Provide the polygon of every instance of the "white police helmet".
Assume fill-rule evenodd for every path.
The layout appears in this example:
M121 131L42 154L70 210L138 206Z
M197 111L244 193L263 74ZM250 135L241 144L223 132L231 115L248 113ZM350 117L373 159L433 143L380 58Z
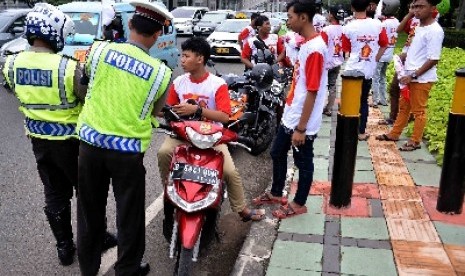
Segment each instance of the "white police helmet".
M65 40L67 36L74 33L74 23L69 16L66 15L56 7L46 3L39 3L34 6L31 12L28 13L26 17L26 36L30 45L32 45L34 40L40 38L49 44L56 53L63 49Z

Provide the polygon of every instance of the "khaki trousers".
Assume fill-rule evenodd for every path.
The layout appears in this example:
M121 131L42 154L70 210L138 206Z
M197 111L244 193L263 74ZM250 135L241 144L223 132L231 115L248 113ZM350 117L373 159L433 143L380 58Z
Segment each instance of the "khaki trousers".
M427 119L427 103L430 91L432 87L433 83L420 83L412 82L409 84L410 94L410 100L408 101L401 96L399 103L399 111L395 122L391 131L388 135L392 138L398 139L401 134L403 130L407 125L409 120L410 114L411 112L414 116L414 126L413 133L410 139L417 143L421 142L422 140L424 129L426 125Z
M231 207L233 212L241 212L246 206L244 198L244 192L241 178L235 166L232 158L227 147L224 143L213 148L222 152L224 156L223 175L223 180L225 181ZM168 176L170 164L175 147L182 144L186 144L186 142L168 137L167 137L161 146L158 152L158 165L162 182L165 182Z

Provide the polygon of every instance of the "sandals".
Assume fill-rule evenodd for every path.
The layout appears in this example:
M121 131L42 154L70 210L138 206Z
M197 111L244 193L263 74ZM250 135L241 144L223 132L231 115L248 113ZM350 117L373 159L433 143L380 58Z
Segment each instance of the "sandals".
M389 119L380 120L378 123L378 125L393 125L394 123L394 121L393 120L388 118Z
M369 139L370 135L371 134L365 133L363 134L358 134L358 140L361 141L367 141Z
M332 115L332 112L329 110L325 110L324 109L323 114L329 117L333 116Z
M280 219L284 219L292 217L298 215L302 214L307 213L307 208L308 207L304 206L297 208L293 207L292 208L290 204L285 204L287 205L282 206L278 209L272 212L272 215L277 218Z
M391 141L395 142L399 140L399 139L390 138L387 134L383 134L376 136L376 140L383 141Z
M250 211L246 214L245 214L242 212L238 214L241 216L243 222L254 221L260 221L264 219L265 217L265 210L263 209L250 209Z
M285 197L277 197L270 194L272 193L268 192L263 193L263 194L256 198L252 199L252 204L257 206L265 204L279 204L283 205L287 204L287 198Z
M403 146L398 149L401 151L413 151L421 148L421 147L420 143L418 143L411 141L407 141Z

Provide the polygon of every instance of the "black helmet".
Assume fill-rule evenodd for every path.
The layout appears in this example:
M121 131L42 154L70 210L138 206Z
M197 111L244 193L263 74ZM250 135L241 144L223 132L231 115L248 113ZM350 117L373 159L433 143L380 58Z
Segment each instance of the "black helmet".
M338 6L331 6L329 10L331 15L333 15L335 19L340 21L344 19L344 10L341 5L336 5Z
M260 89L266 89L270 87L273 81L273 71L270 65L265 63L259 63L254 66L251 73L250 74L251 79L255 81L256 87Z

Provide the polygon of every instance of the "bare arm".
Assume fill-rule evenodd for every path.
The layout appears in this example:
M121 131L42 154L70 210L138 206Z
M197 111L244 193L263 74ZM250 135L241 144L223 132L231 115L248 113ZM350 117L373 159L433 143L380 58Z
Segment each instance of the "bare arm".
M397 28L396 32L398 33L403 32L405 28L408 21L414 17L413 9L409 9L409 13L404 17Z
M77 63L77 65L74 71L74 80L73 78L74 92L75 94L79 99L84 101L87 92L88 84L88 77L86 76L81 68L79 63Z
M415 71L416 76L418 77L420 76L433 67L438 64L439 61L437 60L427 60L420 68ZM413 78L409 75L408 75L401 78L400 81L403 84L407 84L411 82Z
M292 136L292 145L297 146L303 145L305 142L306 133L305 132L307 124L313 110L317 94L317 93L312 91L308 91L307 94L303 107L301 116L298 124Z
M388 47L380 47L376 56L376 62L379 62L380 59L383 55L387 48Z
M229 115L221 111L202 108L202 117L207 118L205 119L218 122L227 123L229 120ZM186 103L183 103L173 106L173 110L179 115L182 116L186 116L194 114L198 109L199 107L198 105L194 105Z

